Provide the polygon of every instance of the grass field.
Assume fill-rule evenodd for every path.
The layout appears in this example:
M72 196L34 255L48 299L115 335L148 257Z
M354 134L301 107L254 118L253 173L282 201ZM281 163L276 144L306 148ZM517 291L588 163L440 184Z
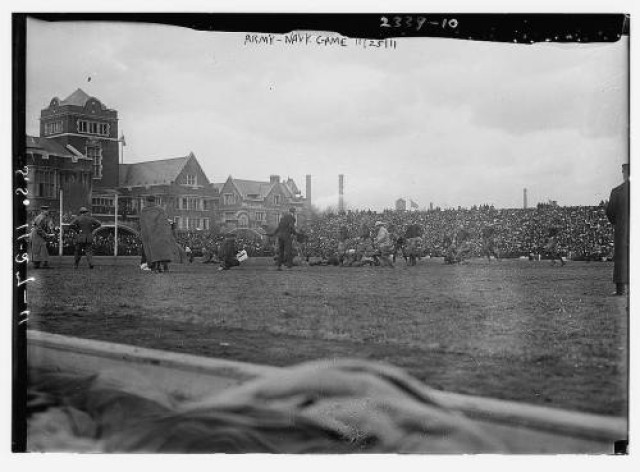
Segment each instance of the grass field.
M74 271L71 258L53 258L54 269L29 271L37 280L29 285L30 329L180 352L282 366L316 358L355 357L380 360L400 366L433 388L611 415L627 414L627 298L610 296L612 263L569 262L565 267L551 266L548 262L472 260L467 266L445 266L440 258L420 262L413 268L400 262L395 269L378 268L296 267L279 273L268 259L252 259L231 271L218 272L215 264L173 264L169 273L155 274L138 270L137 258L97 258L97 267L91 271L85 265Z

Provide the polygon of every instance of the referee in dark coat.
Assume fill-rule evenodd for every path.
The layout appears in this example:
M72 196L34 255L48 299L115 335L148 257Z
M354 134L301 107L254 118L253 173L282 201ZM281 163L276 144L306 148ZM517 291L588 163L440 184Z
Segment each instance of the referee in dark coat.
M630 217L629 206L630 187L629 186L629 164L622 164L622 170L624 182L612 190L606 210L606 214L609 220L614 227L614 264L613 281L616 286L616 295L624 295L629 281L629 221Z
M77 232L77 235L75 239L75 246L74 257L75 255L74 267L77 269L82 256L84 250L90 270L94 268L92 258L93 254L93 231L102 225L98 220L97 220L88 215L88 209L82 206L79 210L79 215L70 223L69 227Z

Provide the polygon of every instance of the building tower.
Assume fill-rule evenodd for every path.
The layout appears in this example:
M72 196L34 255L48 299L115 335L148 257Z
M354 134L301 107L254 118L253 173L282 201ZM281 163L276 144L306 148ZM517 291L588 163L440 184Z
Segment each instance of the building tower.
M311 209L312 201L312 196L311 179L311 175L307 174L306 177L306 192L305 196L306 200L306 205L308 209Z
M339 194L338 211L340 212L344 211L344 175L340 173L339 178Z
M54 97L47 108L41 110L40 125L40 136L57 141L65 147L69 146L79 153L92 159L92 181L94 189L107 188L116 188L119 184L119 156L118 123L117 111L109 109L95 97L91 97L80 89L78 89L64 100Z
M523 190L523 208L526 209L528 208L527 195L527 190L525 187Z

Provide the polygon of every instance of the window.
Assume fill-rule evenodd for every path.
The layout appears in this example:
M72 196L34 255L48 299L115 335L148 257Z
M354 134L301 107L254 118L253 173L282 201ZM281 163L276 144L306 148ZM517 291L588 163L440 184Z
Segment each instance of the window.
M83 133L105 136L109 136L110 125L107 123L103 123L92 121L82 120L78 120L77 124L78 132Z
M265 213L263 212L256 212L255 215L255 219L260 222L264 222L265 220Z
M225 206L226 205L233 205L235 202L235 198L234 194L224 194L223 197Z
M50 169L41 169L36 171L35 180L35 191L37 197L43 197L54 198L57 196L58 184L58 178L57 171Z
M196 179L196 175L191 175L189 174L185 176L186 181L186 185L195 186L197 181Z
M210 228L210 219L208 218L202 218L202 229L207 230L211 229Z
M244 228L249 226L249 219L247 215L245 214L241 214L238 219L238 226Z
M234 221L236 220L234 212L224 212L225 221Z
M199 229L199 227L200 219L198 218L188 218L188 229L194 229L192 230Z
M61 133L62 131L62 122L60 121L55 122L46 123L45 126L45 135L49 135Z
M186 210L194 210L198 211L202 210L202 205L203 199L199 197L183 197L178 200L180 204L179 209Z
M274 195L273 200L274 204L276 205L280 205L281 203L281 196L279 195Z
M86 146L86 156L93 160L93 179L102 179L102 168L103 170L102 161L102 154L100 146Z

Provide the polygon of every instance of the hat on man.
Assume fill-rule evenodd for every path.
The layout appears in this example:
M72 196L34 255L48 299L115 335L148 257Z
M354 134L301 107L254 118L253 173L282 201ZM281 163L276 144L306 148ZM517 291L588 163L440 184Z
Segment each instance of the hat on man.
M42 205L41 208L41 210L49 210L49 206L47 205Z
M79 209L79 213L87 213L88 211L89 210L85 207L80 207Z
M384 226L385 223L381 221L376 221L375 225L376 227L379 226Z
M296 208L294 207L290 207L289 210L289 212L293 212L292 213L296 212Z

